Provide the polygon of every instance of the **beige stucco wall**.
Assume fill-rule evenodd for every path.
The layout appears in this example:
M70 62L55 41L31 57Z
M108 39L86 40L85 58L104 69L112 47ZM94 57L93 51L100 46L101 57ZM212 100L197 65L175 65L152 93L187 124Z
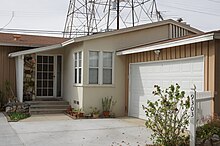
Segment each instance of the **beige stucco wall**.
M83 87L81 86L75 86L73 83L73 79L74 75L73 70L74 70L73 66L74 66L73 58L73 54L77 51L79 51L83 49L83 48L82 44L75 44L74 46L72 45L68 46L64 48L63 47L64 53L64 58L63 75L63 98L70 103L72 107L77 108L82 108L83 96ZM77 101L79 101L79 105L75 104L74 105L74 100Z
M142 30L130 33L123 34L95 39L88 40L81 43L76 44L76 43L68 45L68 46L62 49L64 56L64 60L63 73L64 77L63 84L64 82L63 89L63 96L65 100L69 101L72 107L78 108L78 106L74 102L74 100L80 101L79 102L79 108L84 108L82 109L88 114L90 106L96 107L102 111L101 99L108 96L112 96L117 102L113 110L116 116L125 116L125 76L124 78L125 72L125 57L119 56L114 55L114 63L113 70L114 72L113 85L88 85L88 71L89 73L88 67L89 59L88 61L89 54L88 56L89 51L111 51L115 53L116 50L148 43L163 40L169 37L168 25L157 27L149 29ZM82 85L74 85L73 82L73 68L74 64L73 59L73 54L79 51L83 51L83 74Z

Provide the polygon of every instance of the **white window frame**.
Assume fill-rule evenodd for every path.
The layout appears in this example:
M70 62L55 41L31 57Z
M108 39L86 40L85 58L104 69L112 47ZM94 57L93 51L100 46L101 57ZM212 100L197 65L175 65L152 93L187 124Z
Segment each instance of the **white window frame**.
M74 52L73 55L73 84L76 85L82 85L83 81L83 52L81 51L76 51L78 52ZM80 78L81 82L79 84L79 71L81 68L81 80ZM77 72L77 78L76 76L77 81L75 81L75 68ZM81 59L79 59L79 55L81 52ZM79 66L79 62L81 61L81 66ZM75 54L77 55L77 59L76 61ZM75 61L77 64L77 66L75 66Z
M88 53L88 85L89 85L93 86L91 85L97 86L95 85L109 86L113 86L114 84L114 72L115 54L114 56L115 52L113 51L101 51L93 50L89 50ZM90 80L89 75L89 68L90 70L89 61L90 61L89 59L90 55L89 57L89 52L98 52L99 56L98 73L98 84L90 84L89 81ZM103 84L103 68L104 70L103 63L103 53L112 53L112 69L111 67L112 71L112 83L110 84Z

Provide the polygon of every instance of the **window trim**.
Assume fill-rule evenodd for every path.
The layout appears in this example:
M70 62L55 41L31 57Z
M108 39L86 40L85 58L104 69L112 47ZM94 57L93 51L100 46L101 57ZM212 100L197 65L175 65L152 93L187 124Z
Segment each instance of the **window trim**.
M97 50L88 50L88 67L87 70L88 68L87 72L88 74L87 78L88 76L88 80L87 82L88 86L114 86L114 82L115 72L114 70L115 66L115 51L105 51L101 50L103 51ZM90 54L89 52L98 52L99 56L98 67L98 84L90 84L89 81L89 68L90 70L89 63L90 63L89 60L90 62L89 56L90 58L89 54ZM103 84L103 71L104 67L103 66L103 53L112 53L112 69L111 67L112 71L112 83L110 84Z
M81 50L79 51L77 51L73 53L73 84L76 85L82 85L83 83L83 51ZM79 69L81 69L81 83L79 83ZM77 71L77 80L75 83L75 68ZM79 55L81 51L81 66L79 66L79 60L80 62ZM77 55L77 59L76 61L75 54ZM75 61L77 64L77 66L75 66Z

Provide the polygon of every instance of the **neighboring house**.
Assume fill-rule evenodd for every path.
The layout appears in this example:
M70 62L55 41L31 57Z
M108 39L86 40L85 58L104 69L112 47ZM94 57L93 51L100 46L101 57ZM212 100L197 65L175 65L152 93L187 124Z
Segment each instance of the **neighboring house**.
M15 59L13 58L8 58L8 54L14 52L18 51L27 50L40 47L51 45L63 42L67 40L67 39L60 38L54 37L37 36L31 35L15 34L7 33L0 33L0 90L3 90L5 83L5 81L9 81L11 85L12 89L15 93L16 95L16 78Z
M35 56L35 61L34 65L36 77L34 81L35 94L31 99L52 98L61 98L70 102L73 108L83 108L84 112L89 112L89 107L94 106L101 109L101 100L103 97L112 96L117 102L113 110L116 116L123 116L127 114L128 110L128 94L131 90L128 90L128 71L129 73L128 64L131 56L133 62L144 61L157 59L152 51L152 56L143 56L148 53L142 53L140 57L137 53L135 54L128 55L123 54L123 51L116 51L121 49L135 48L141 45L152 44L190 35L197 34L202 34L202 32L183 23L181 23L171 20L167 20L159 22L108 32L95 34L90 36L86 36L72 39L59 44L28 50L11 53L8 56L12 58L15 57L19 67L16 69L18 90L17 91L18 98L22 103L23 99L23 83L25 79L23 72L25 67L24 62L30 55ZM140 105L139 97L136 101L132 98L131 102L134 102L135 106ZM128 114L132 116L139 117L138 115ZM138 85L141 91L143 86ZM144 96L143 91L139 94ZM169 55L167 52L167 60ZM135 93L140 91L137 90Z

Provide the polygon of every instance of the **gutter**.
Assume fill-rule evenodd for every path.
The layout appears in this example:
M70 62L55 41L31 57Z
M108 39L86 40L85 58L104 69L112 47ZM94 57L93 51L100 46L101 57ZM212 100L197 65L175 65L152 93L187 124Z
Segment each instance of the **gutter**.
M117 54L118 56L131 54L144 52L148 51L157 50L173 47L178 46L194 43L202 42L212 40L216 37L214 37L215 33L211 33L209 34L201 35L196 37L188 38L184 39L171 42L170 42L159 44L148 46L142 47L138 47L131 49L121 50L120 52L120 50L116 52L116 56Z

